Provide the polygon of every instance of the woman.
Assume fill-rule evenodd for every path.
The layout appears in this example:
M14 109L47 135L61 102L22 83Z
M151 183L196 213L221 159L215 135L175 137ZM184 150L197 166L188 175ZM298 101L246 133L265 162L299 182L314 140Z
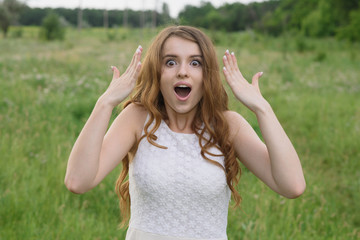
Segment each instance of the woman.
M132 240L137 239L227 239L226 231L228 206L231 193L237 205L242 200L235 188L240 176L240 170L237 158L251 171L274 191L288 198L295 198L302 194L305 189L305 182L300 161L294 148L277 119L268 102L261 96L258 81L263 72L255 73L251 84L246 81L239 70L234 53L225 52L223 73L236 98L243 104L256 114L265 144L261 141L247 121L239 114L228 110L228 99L221 81L214 47L208 37L196 28L184 26L174 26L165 29L159 33L149 49L143 63L140 63L142 48L137 49L127 70L121 76L117 67L113 67L113 78L109 87L98 100L88 120L78 138L70 155L65 179L65 183L69 190L76 193L84 193L99 184L104 177L122 161L123 169L117 184L124 224L127 220L130 206L130 222L126 239ZM113 108L125 100L130 94L130 98L107 132L109 121ZM129 182L123 181L129 172Z

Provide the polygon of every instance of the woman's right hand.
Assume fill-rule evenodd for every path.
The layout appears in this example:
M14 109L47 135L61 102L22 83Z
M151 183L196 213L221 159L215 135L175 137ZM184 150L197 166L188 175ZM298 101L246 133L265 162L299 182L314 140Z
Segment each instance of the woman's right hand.
M109 104L114 108L129 96L135 86L136 81L140 72L141 66L141 54L143 49L140 45L135 52L133 56L132 60L130 64L124 73L121 76L118 68L112 66L113 76L112 80L109 86L105 92L100 98L108 104Z

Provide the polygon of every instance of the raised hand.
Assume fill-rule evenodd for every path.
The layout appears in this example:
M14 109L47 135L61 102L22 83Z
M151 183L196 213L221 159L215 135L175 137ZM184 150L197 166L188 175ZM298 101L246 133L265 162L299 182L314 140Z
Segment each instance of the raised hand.
M141 54L143 49L140 45L135 52L133 56L132 60L125 72L121 76L119 71L117 67L112 66L113 76L112 80L109 86L105 92L101 97L104 100L108 103L113 107L114 107L121 103L132 91L134 87L141 68Z
M258 80L262 76L263 72L258 72L253 76L251 84L244 78L240 71L238 67L236 58L233 52L230 54L228 50L224 54L223 61L224 65L223 72L226 80L233 92L236 98L252 111L256 113L257 110L261 109L263 105L267 103L263 97L260 91Z

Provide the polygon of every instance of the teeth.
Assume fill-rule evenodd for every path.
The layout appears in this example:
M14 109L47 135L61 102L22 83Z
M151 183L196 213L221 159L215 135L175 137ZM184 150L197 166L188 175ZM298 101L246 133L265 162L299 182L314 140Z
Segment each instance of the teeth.
M177 87L183 88L187 88L189 86L185 85L178 85Z

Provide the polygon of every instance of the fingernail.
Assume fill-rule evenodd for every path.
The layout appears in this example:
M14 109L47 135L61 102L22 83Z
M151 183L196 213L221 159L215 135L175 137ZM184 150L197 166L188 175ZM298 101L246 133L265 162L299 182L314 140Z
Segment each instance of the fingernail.
M142 46L140 45L139 44L138 49L142 49Z
M230 52L232 53L230 54L234 56L235 55L234 52Z
M225 65L223 68L224 71L227 71Z
M114 66L111 66L111 69L114 70Z
M225 54L223 57L224 60L227 60L227 58Z
M263 74L263 72L260 72L260 76L264 75Z
M229 54L229 50L225 50L227 51L225 52Z

